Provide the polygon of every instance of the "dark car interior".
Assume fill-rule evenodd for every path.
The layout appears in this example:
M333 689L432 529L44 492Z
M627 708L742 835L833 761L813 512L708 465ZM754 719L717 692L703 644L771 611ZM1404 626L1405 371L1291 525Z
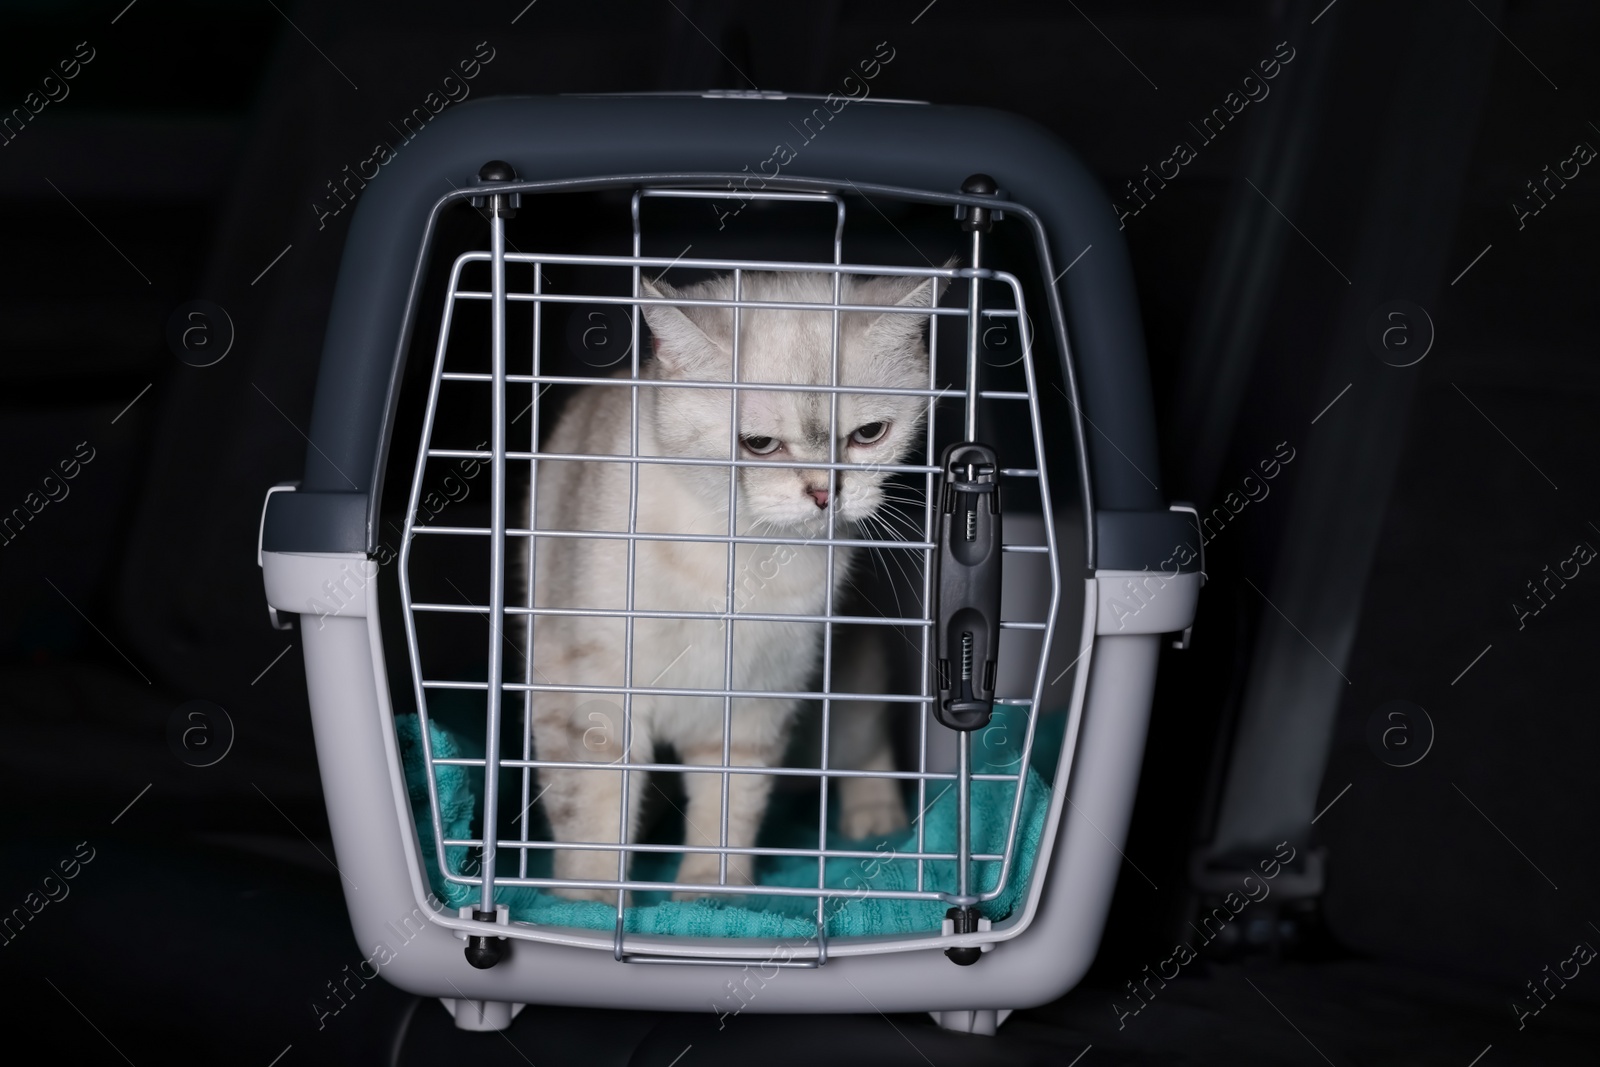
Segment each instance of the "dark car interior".
M9 742L0 747L0 986L8 1044L64 1063L681 1064L1403 1065L1592 1064L1600 1034L1600 905L1594 661L1600 580L1586 570L1600 544L1600 367L1595 358L1600 116L1594 63L1600 9L1567 0L1174 0L801 2L512 0L487 5L229 0L6 4L0 66L0 700ZM385 145L427 141L408 116L465 61L477 72L444 105L503 94L780 90L823 94L882 41L894 49L872 86L880 97L999 108L1038 122L1076 152L1098 179L1132 262L1160 441L1160 467L1137 474L1198 513L1207 579L1193 628L1163 649L1135 806L1108 918L1089 975L1062 998L1015 1012L992 1037L940 1030L926 1014L706 1014L529 1005L503 1033L462 1032L436 1002L350 973L360 959L331 842L298 633L269 621L255 547L267 488L299 477L334 283L361 184L348 178ZM1271 864L1270 893L1238 889ZM1066 434L1064 401L1042 415Z

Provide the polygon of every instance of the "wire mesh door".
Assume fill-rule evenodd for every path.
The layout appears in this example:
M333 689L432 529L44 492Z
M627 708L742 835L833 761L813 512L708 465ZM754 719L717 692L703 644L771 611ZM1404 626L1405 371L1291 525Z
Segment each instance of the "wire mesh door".
M506 223L524 198L480 188L490 248L457 256L450 271L403 534L399 580L407 650L421 727L434 861L446 883L472 888L472 916L492 923L508 894L535 892L603 899L614 914L615 957L636 959L623 930L635 894L660 893L806 904L817 931L808 966L826 961L831 915L854 900L901 899L949 905L955 933L972 932L978 907L998 897L1015 873L1019 818L1060 587L1030 322L1019 277L984 262L985 227L971 224L964 265L914 267L844 261L847 196L830 191L742 192L738 198L810 209L832 230L832 256L821 261L642 256L647 203L728 197L726 189L642 186L631 195L632 255L507 250ZM998 521L998 496L979 486L1029 485L1043 520L993 547L1007 558L1034 556L1049 578L1048 608L1039 617L990 619L996 634L950 633L938 582L955 564L947 542L977 539L978 496ZM839 882L836 861L884 862L884 849L830 838L830 788L854 778L893 782L916 807L908 845L892 852L907 878L892 888ZM627 359L608 378L547 373L541 320L552 304L615 307L627 315ZM731 318L727 374L659 375L641 353L645 316L664 307ZM751 776L817 788L814 842L730 842L730 806ZM720 792L717 826L697 828L686 842L642 840L632 813L642 780L688 774L712 778ZM843 339L862 321L926 324L928 360L916 383L873 384L847 372ZM742 761L733 743L735 718L752 708L814 706L820 721L820 754L808 765ZM844 716L867 704L915 715L912 767L831 766L828 742ZM576 386L617 397L603 408L626 423L626 447L610 451L551 447L548 390ZM560 838L538 816L560 774L610 776L620 793L611 828L588 839ZM1012 767L986 770L974 764L974 727L957 728L954 768L929 757L963 692L969 704L1010 708L1023 735ZM757 368L746 326L781 311L807 317L828 354L824 373L809 376ZM841 684L841 662L865 627L899 634L916 654L915 684L857 690ZM592 728L621 734L596 757L560 758L535 744L537 716L559 700L565 709L600 700L621 718ZM778 456L745 430L750 412L775 396L806 403L826 426L826 454ZM820 575L820 603L810 610L769 610L740 589L761 554L802 556ZM650 495L666 469L723 484L720 528L652 525ZM489 472L487 521L479 526L436 522L422 507L431 470L465 463ZM841 411L877 402L916 406L917 442L891 463L852 454L861 428L841 425ZM815 682L777 685L739 657L762 625L815 633ZM752 479L787 472L814 476L818 516L804 531L749 520ZM720 724L720 746L691 764L660 759L645 726L673 700ZM853 562L869 551L894 564L915 589L909 603L881 615L845 604L839 589ZM607 603L552 600L550 561L578 542L593 547L619 597ZM644 675L641 651L666 632L721 646L714 679L703 670L684 685ZM718 446L673 452L640 411L693 403L726 411ZM553 678L540 639L585 624L612 633L608 668ZM840 497L855 480L913 487L917 508L904 527L847 518ZM677 553L720 558L720 575L693 605L650 598L650 580ZM991 420L1027 424L1017 454L941 460L935 444L958 426L960 442L975 443L984 409ZM1020 388L986 388L980 336L996 323L1007 323L1021 339ZM430 645L440 621L481 626L481 666L438 666ZM1014 648L1028 686L995 698L992 665L1005 632L1033 632L1038 640ZM562 266L626 278L628 295L552 289L545 270ZM1000 823L984 849L972 848L972 791L1008 786ZM439 433L441 409L486 406L487 439L467 448ZM610 500L612 520L587 524L550 500L553 481L569 498L575 481ZM438 751L436 727L450 701L478 726L481 750ZM914 303L851 302L863 279L894 279L927 292ZM668 271L714 272L729 289L719 295L685 295L657 286ZM930 845L925 814L954 789L957 825L953 847ZM489 351L463 356L450 341L461 316L487 312ZM715 866L715 878L643 877L642 863L679 856ZM815 867L802 884L738 881L729 874L779 862ZM476 808L465 833L452 833L451 784L472 775ZM963 355L942 385L938 341L943 320L956 318ZM554 854L602 856L608 869L573 878L551 865ZM458 583L430 550L450 541L473 561ZM806 280L813 292L773 298Z

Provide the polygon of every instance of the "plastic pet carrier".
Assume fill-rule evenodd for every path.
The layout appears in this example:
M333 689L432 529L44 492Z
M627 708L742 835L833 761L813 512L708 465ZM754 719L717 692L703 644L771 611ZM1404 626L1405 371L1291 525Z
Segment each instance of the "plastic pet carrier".
M1197 527L1146 476L1158 468L1145 360L1125 252L1107 202L1078 160L1037 126L993 110L762 94L487 99L450 110L371 178L350 227L325 343L303 479L268 491L258 550L274 626L298 617L328 817L355 935L374 968L399 988L442 1000L462 1028L503 1029L526 1002L717 1013L928 1011L945 1027L990 1034L1009 1011L1058 998L1087 970L1105 922L1133 800L1162 636L1188 632L1203 575ZM663 336L689 322L730 349L728 362L663 368ZM754 487L778 484L816 504L805 521L768 521ZM655 514L687 485L710 486L710 504L676 526ZM779 409L810 412L805 448L750 420ZM751 756L734 735L781 721L782 758ZM871 336L898 338L899 378L856 352ZM659 440L699 417L716 428L686 451ZM692 744L649 729L670 714L710 739ZM547 743L542 721L572 728L572 744ZM895 454L874 459L871 444L893 431ZM676 602L659 591L710 574Z

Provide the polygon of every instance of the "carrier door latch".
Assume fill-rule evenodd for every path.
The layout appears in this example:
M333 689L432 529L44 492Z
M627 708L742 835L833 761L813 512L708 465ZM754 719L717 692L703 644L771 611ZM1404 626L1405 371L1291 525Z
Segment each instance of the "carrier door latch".
M937 540L935 587L937 591L936 669L939 698L934 715L944 726L963 731L978 730L989 724L993 709L999 632L1001 581L1001 537L998 463L994 450L984 445L968 442L947 447L941 461L942 481Z

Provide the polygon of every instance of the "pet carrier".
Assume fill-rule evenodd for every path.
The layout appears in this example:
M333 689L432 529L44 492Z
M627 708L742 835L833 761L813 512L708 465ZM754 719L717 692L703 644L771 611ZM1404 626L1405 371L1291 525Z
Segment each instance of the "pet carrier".
M1160 496L1147 374L1126 256L1108 204L1080 162L1040 129L1002 112L911 103L724 93L482 100L448 111L370 174L347 240L323 353L303 479L268 492L258 550L274 626L298 615L327 810L354 931L372 966L397 987L442 1000L462 1028L501 1029L526 1002L715 1013L929 1011L943 1026L990 1034L1009 1011L1057 998L1083 975L1099 943L1131 811L1161 638L1189 628L1203 575L1198 528ZM649 313L667 306L733 319L731 374L651 374ZM811 379L741 371L739 321L780 311L810 314L832 369ZM909 321L928 354L915 386L841 379L841 334L852 322ZM720 447L673 456L641 439L640 409L668 391L714 395L727 412ZM826 414L828 458L769 456L768 438L739 438L740 412L799 391ZM641 521L641 488L690 466L726 485L722 517L693 533ZM751 477L802 468L827 482L809 488L827 517L809 531L736 522ZM559 772L608 775L621 786L615 827L588 841L558 834L544 795ZM865 398L914 400L916 441L892 464L846 454L840 410ZM693 760L634 734L644 709L693 700L721 725L721 758ZM570 619L598 620L620 637L610 668L551 680L533 653ZM608 546L619 602L556 602L547 587L564 538ZM564 402L609 388L628 443L617 452L551 444ZM729 753L731 721L763 700L801 711L784 760L755 764ZM762 625L816 634L811 680L774 682L738 658ZM818 561L821 611L773 611L760 594L762 552ZM697 605L662 604L634 594L647 572L691 552L724 562ZM675 626L711 639L717 680L645 671L640 648ZM557 704L621 745L593 757L540 749L534 712ZM730 841L728 797L745 775L765 777L771 793L754 843ZM545 502L562 463L567 493L609 494L616 522L555 521ZM888 502L877 516L849 523L827 499L860 477L881 481ZM718 783L720 824L689 833L682 810L689 771ZM892 757L864 767L840 741L881 721ZM846 826L838 810L868 779L889 816ZM605 854L601 875L556 876L560 850ZM775 298L761 279L808 278L823 296ZM699 856L718 873L684 881L677 865ZM729 295L681 282L720 278Z

